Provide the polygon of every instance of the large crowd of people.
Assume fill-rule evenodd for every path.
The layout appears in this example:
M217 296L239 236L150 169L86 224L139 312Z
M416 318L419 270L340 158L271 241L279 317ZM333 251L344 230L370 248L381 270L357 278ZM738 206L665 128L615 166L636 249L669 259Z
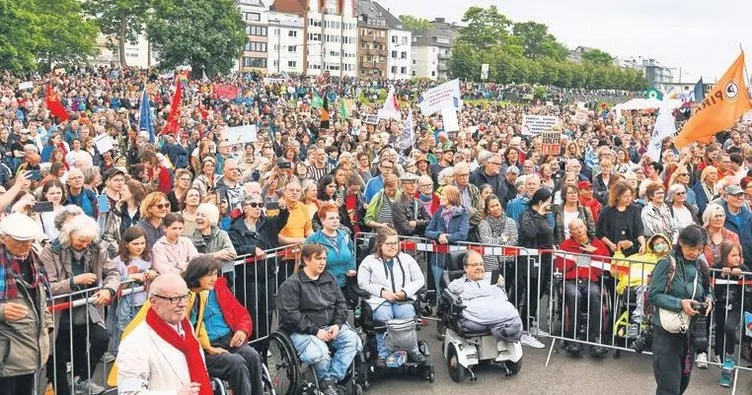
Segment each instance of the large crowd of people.
M498 101L532 93L532 87L462 83L465 105L458 109L459 130L446 130L440 114L423 114L412 105L431 82L397 82L319 77L262 78L248 73L213 80L163 77L152 70L91 67L28 77L34 88L17 90L24 78L5 73L0 84L0 232L0 355L9 356L0 366L0 394L30 393L34 374L44 367L58 394L104 392L91 376L99 361L117 359L120 393L137 393L142 388L180 390L182 394L206 393L206 371L229 382L236 394L260 393L260 358L247 341L266 338L272 328L270 300L277 296L280 329L289 334L302 359L312 364L326 394L333 394L360 342L347 321L349 283L355 282L368 291L377 317L388 319L416 315L402 303L427 283L441 299L442 253L432 254L426 263L399 252L398 236L422 237L441 245L470 242L569 252L648 261L654 274L648 283L649 270L617 278L616 291L636 299L638 310L632 316L628 335L635 338L650 325L642 306L692 316L715 310L715 339L704 348L689 341L695 331L672 333L662 325L663 313L652 315L654 363L659 393L680 393L687 387L695 352L698 368L716 360L723 368L721 384L730 386L738 340L742 357L750 361L750 337L737 338L750 295L710 286L708 269L718 269L719 276L738 280L752 260L752 151L749 126L741 123L717 135L714 143L677 149L667 137L656 159L647 155L655 117L651 112L607 113L600 101L630 97L629 92L547 89L544 99L504 105ZM535 268L517 256L482 256L473 261L478 282L489 272L500 270L506 289L517 283L510 301L529 300L529 304L515 306L523 318L495 318L491 329L530 347L542 348L531 319L554 271L565 272L563 292L572 309L580 296L597 310L600 273L545 256ZM381 107L381 95L394 86L404 119L413 108L413 147L398 146L406 122L395 120L364 121ZM522 134L522 118L527 114L558 116L561 148L544 147L541 135ZM295 267L295 260L264 261L269 249L304 244L304 268ZM53 298L77 298L91 296L95 302L50 316L44 306ZM378 247L358 267L356 234L378 231ZM183 90L176 133L161 133L168 121L176 82ZM149 98L155 136L138 126L142 90ZM256 137L237 145L228 140L228 127L256 125ZM173 371L147 370L161 347L179 362ZM68 113L65 121L51 114L45 104L49 89ZM234 285L223 279L222 269L240 257L256 263L237 266ZM150 285L149 290L118 298L120 288L133 283ZM213 86L236 86L236 98L220 98ZM157 350L133 349L157 336ZM382 337L377 345L380 360L390 354ZM408 358L419 361L423 356L412 348ZM112 144L100 152L104 135ZM315 97L324 97L324 108L315 105ZM338 350L330 358L326 342Z

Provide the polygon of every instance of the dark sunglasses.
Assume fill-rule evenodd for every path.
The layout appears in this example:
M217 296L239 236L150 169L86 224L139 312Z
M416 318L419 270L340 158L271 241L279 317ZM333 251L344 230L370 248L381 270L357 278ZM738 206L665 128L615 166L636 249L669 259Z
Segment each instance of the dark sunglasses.
M155 204L154 207L155 207L161 210L161 209L170 208L170 203L169 202L165 203Z
M263 203L251 202L246 204L252 208L261 208L263 207Z

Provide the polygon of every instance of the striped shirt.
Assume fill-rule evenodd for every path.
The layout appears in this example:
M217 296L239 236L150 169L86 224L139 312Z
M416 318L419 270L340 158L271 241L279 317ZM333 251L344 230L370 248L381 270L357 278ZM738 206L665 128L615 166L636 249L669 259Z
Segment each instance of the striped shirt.
M330 164L325 164L324 168L319 168L314 165L308 166L308 178L314 181L314 182L318 182L324 175L330 174L334 167Z

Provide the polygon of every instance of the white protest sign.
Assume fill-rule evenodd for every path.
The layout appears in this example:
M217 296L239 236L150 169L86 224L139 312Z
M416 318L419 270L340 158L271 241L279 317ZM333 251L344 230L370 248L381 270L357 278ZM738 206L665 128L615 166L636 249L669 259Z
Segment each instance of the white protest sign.
M111 150L115 147L112 139L109 135L105 134L97 135L93 140L97 151L101 154Z
M461 105L459 79L455 79L430 89L419 96L418 105L420 107L422 114L429 115L440 111L444 108L449 107L459 108Z
M481 65L481 79L484 80L488 79L489 69L489 64L485 63Z
M226 129L225 133L225 137L231 145L240 144L251 142L255 142L257 138L257 125L244 125L242 126L230 127Z
M553 127L559 123L559 118L555 116L529 115L523 115L522 134L525 135L537 135L543 132L551 131Z
M444 130L448 132L451 131L459 131L459 123L456 109L452 107L448 107L441 110L443 121Z
M33 88L33 82L31 81L27 81L19 83L18 88L18 90L24 90Z
M742 118L742 122L746 125L752 125L752 109L744 114Z
M379 123L379 118L377 115L373 114L367 114L364 119L363 122L367 124L371 124L375 125Z

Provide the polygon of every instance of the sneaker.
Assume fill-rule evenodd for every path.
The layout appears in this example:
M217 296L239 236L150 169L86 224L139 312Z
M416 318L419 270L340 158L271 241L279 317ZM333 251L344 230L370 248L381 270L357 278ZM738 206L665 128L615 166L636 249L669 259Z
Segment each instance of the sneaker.
M96 395L102 394L105 390L105 388L96 384L89 379L87 380L78 380L74 385L74 390L75 394Z
M640 328L639 324L635 323L633 323L628 326L627 331L626 337L630 339L634 339L638 337L640 333Z
M733 372L735 368L735 364L732 357L727 357L723 364L722 369L720 383L721 387L731 387L733 380Z
M104 363L110 364L115 361L116 357L116 356L109 352L106 352L102 357L100 360Z
M696 359L696 364L697 368L702 369L707 369L708 367L708 360L707 353L703 352L704 353L698 353Z
M726 370L733 371L735 368L735 362L733 359L733 355L729 356L726 356L721 369Z
M416 351L409 351L408 354L408 360L410 361L421 365L426 364L427 360L425 356L421 353L419 351L415 350Z
M537 349L541 349L545 348L545 345L539 341L539 340L532 336L528 334L523 334L520 339L520 343L523 345L533 348Z

